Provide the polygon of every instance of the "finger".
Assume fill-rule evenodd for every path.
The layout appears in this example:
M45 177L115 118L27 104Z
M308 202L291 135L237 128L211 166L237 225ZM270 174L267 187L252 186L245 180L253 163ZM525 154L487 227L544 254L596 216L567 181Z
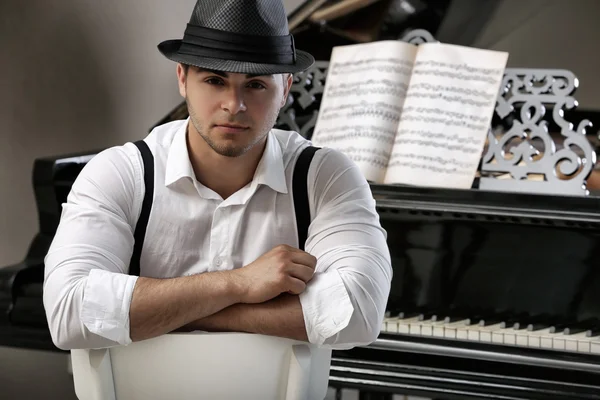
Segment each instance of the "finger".
M317 259L312 255L308 253L301 251L299 252L295 252L291 253L291 261L296 264L301 264L310 267L314 269L316 267Z
M287 288L288 288L287 292L293 294L298 295L302 293L305 289L306 285L302 280L289 276L287 280Z
M312 278L314 274L314 269L305 265L299 264L289 264L288 267L287 272L289 275L301 280L304 282L309 282Z

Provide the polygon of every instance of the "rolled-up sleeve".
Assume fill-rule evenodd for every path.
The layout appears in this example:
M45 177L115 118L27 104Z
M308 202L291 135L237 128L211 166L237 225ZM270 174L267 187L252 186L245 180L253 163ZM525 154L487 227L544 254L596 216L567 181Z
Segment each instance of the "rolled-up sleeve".
M313 186L309 188L309 198L313 220L310 226L306 250L318 259L314 278L300 296L309 342L341 349L372 343L379 334L390 290L392 271L386 232L381 226L370 186L356 165L340 152L325 148L316 153L310 168L309 179Z
M126 275L133 248L133 231L139 211L143 189L139 153L131 143L123 146L108 149L95 156L84 168L75 181L63 207L60 223L45 260L45 271L43 301L53 342L59 348L66 350L78 348L103 348L130 343L129 324L129 307L137 277Z

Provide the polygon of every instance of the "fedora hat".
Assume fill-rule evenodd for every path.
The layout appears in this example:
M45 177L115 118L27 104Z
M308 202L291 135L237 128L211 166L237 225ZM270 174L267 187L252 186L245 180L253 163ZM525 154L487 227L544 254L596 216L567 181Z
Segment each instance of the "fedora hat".
M287 16L281 0L198 0L194 8L182 40L168 40L160 43L157 48L167 58L173 61L208 69L237 73L266 75L282 73L293 73L305 70L315 62L313 56L306 52L295 49L294 37L289 33Z

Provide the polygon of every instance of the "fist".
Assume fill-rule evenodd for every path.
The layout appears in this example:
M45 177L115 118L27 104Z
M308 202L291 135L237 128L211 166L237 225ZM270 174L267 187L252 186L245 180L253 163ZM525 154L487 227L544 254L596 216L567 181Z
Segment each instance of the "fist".
M317 261L315 257L301 250L285 245L279 245L266 253L250 264L242 268L235 270L238 275L242 290L242 303L261 303L273 299L282 293L299 294L304 291L308 282L312 279Z

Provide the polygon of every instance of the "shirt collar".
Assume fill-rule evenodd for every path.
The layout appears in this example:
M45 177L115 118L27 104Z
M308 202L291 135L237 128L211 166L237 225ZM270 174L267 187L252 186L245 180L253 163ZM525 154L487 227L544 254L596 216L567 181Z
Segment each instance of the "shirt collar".
M281 144L273 132L269 131L267 138L267 141L263 155L257 167L252 184L264 184L281 193L288 193L286 181Z
M260 161L258 165L251 185L256 186L260 184L264 184L281 193L288 193L285 175L281 145L272 131L268 133L266 146ZM176 132L169 150L166 166L165 177L165 186L169 186L183 178L189 178L194 182L196 178L191 163L188 151L186 138L189 119L187 123L183 124L181 128Z
M175 134L168 152L165 175L165 186L169 186L183 178L189 178L195 181L195 174L192 167L187 147L187 141L186 137L189 120L181 126Z

